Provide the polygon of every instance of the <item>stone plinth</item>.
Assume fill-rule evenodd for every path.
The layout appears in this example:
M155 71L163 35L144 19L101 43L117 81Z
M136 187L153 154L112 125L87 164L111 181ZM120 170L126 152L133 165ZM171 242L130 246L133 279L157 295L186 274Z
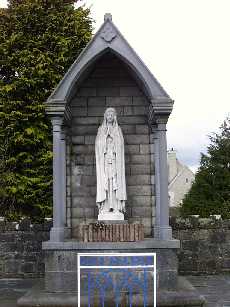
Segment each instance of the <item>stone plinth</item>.
M158 288L175 290L177 283L177 278L178 262L176 252L180 245L179 240L171 240L167 241L150 239L146 239L141 241L135 242L78 242L75 240L63 242L52 242L48 241L43 243L43 248L45 251L45 282L47 291L56 292L62 292L77 291L77 257L78 253L90 253L88 252L96 253L100 252L111 253L141 253L156 252L157 272L157 281Z
M144 226L141 224L128 224L116 223L112 224L98 223L87 225L80 225L74 228L72 233L73 237L77 239L82 242L133 242L140 241L144 240Z
M106 213L100 213L98 216L98 220L101 221L108 220L112 220L116 221L117 220L122 220L120 221L124 220L124 214L120 212L113 213L112 211L112 213L110 212Z
M157 274L157 306L180 306L187 307L185 306L202 307L205 301L203 297L199 295L187 280L183 278L178 278L177 267L178 266L176 252L180 245L178 240L171 240L167 241L163 240L146 239L138 242L90 242L90 243L71 241L62 242L44 242L43 247L46 257L46 269L45 282L41 287L33 289L18 301L18 306L24 307L27 306L33 307L37 306L48 307L54 306L65 307L76 307L77 297L77 257L78 253L102 252L109 253L116 252L125 253L129 252L133 253L156 252ZM141 293L133 293L133 306L143 306L143 299ZM124 306L128 306L128 294L123 293L122 302ZM81 303L81 307L88 306L87 301L87 297L82 297ZM153 292L149 291L148 294L150 303L148 306L153 307L153 300L151 303L151 298L153 298ZM112 306L114 302L106 302L106 306Z

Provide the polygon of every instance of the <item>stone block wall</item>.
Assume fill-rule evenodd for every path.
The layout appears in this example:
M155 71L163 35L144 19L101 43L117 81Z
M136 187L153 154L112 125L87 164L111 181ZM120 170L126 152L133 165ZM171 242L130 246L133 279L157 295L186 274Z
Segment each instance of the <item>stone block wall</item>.
M0 278L31 278L42 277L44 274L44 270L45 266L44 261L44 253L42 250L42 241L46 241L49 240L49 231L51 227L51 223L47 223L42 225L31 225L30 222L25 220L19 223L14 223L0 222Z
M72 137L72 146L70 156L71 166L68 172L68 176L69 192L67 201L68 205L68 216L71 221L72 228L80 224L93 222L97 219L98 211L96 205L96 176L95 153L95 139L99 125L102 123L104 113L107 107L113 107L117 110L119 124L123 132L125 143L127 196L128 200L126 204L126 214L125 218L131 223L139 221L145 225L145 235L150 236L154 212L153 207L155 207L154 194L154 169L152 161L153 159L153 146L151 143L151 137L148 125L148 103L147 99L124 65L119 59L112 55L107 54L102 57L94 66L86 79L78 89L71 103L71 107L73 116L71 133Z
M170 223L173 229L173 237L181 241L181 247L178 252L179 268L180 274L185 275L229 273L230 271L230 220L217 220L213 218L205 219L192 217L187 219L176 218L172 218Z
M173 237L181 240L181 248L178 252L179 268L180 275L194 275L209 274L230 273L230 220L218 221L211 219L184 219L174 218L170 220L173 231ZM42 241L49 241L49 231L52 223L47 223L43 225L30 225L30 221L24 221L18 224L12 223L0 222L0 278L21 278L40 277L44 275L44 253L42 250Z

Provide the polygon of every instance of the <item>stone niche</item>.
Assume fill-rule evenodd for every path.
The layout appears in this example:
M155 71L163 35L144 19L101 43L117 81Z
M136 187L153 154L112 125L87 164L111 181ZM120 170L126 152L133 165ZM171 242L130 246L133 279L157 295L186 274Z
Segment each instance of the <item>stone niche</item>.
M155 210L155 203L153 141L148 123L149 102L141 87L137 83L132 76L126 64L119 59L116 55L111 52L107 52L100 57L93 65L89 74L77 89L76 93L71 100L70 105L72 113L71 136L71 148L69 151L67 178L68 188L67 201L68 207L68 225L74 229L81 224L88 224L97 220L98 212L95 201L96 197L96 176L95 153L95 138L97 130L103 119L104 112L107 107L113 107L117 110L119 124L123 132L125 144L125 163L127 190L127 198L125 218L130 223L139 222L143 224L145 228L145 235L150 236L154 224ZM73 237L77 235L77 231L72 231Z
M77 226L97 222L98 210L96 204L95 138L99 126L101 125L106 108L111 107L116 109L119 124L123 132L124 137L126 181L127 187L127 198L125 218L129 224L138 223L144 225L144 236L167 240L172 240L172 232L169 226L167 153L166 132L166 126L173 104L172 100L127 42L113 23L110 14L106 14L104 23L74 63L46 102L46 112L50 116L53 127L53 150L54 154L53 165L53 190L54 194L53 211L54 224L51 233L51 241L62 241L66 238L77 238L78 231Z

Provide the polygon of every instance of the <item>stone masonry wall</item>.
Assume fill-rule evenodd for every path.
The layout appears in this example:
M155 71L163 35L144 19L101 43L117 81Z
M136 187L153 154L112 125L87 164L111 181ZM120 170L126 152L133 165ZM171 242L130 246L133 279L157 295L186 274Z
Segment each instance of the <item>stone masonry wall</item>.
M51 223L47 223L42 225L31 225L29 220L25 220L19 223L5 222L1 221L0 224L0 278L34 278L43 276L45 267L44 260L44 254L42 250L42 241L46 241L49 240L49 231L51 227Z
M186 275L230 273L230 220L219 221L211 219L186 219L172 218L171 222L174 238L181 239L181 248L178 252L179 262L179 270L180 274ZM52 223L47 223L44 225L30 225L30 222L25 220L19 224L13 223L0 222L0 278L19 278L40 277L44 275L44 254L41 249L42 241L47 241L49 238L49 231Z
M203 274L212 274L230 272L230 220L217 220L213 218L204 219L192 217L186 219L176 218L172 218L170 223L173 229L173 238L181 240L181 249L178 251L179 269L180 274L184 275Z
M96 195L95 139L99 125L102 123L104 113L107 107L114 107L118 114L118 121L123 133L125 142L127 195L128 199L126 206L126 214L125 218L131 223L139 221L143 223L145 227L145 235L149 236L151 233L151 229L154 212L151 206L155 207L154 196L154 186L150 184L153 179L153 164L151 161L150 131L147 123L148 105L148 101L124 65L119 59L112 55L107 54L97 61L89 76L78 90L71 103L73 117L72 126L72 149L70 159L72 162L72 169L68 181L71 187L72 197L69 193L67 202L72 209L71 216L72 227L97 220L98 211L95 203Z

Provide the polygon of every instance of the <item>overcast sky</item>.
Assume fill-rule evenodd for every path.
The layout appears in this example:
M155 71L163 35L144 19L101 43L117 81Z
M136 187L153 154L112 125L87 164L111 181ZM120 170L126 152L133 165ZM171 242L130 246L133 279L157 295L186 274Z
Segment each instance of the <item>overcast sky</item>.
M168 123L168 148L172 147L177 150L178 158L193 170L199 165L200 153L205 151L209 141L207 135L215 132L230 112L230 4L230 0L146 0L142 1L126 0L83 0L79 3L85 3L86 7L91 7L92 17L95 21L95 32L103 21L104 12L112 13L113 21L164 88L174 101L174 108ZM6 5L6 1L0 0L1 6Z

